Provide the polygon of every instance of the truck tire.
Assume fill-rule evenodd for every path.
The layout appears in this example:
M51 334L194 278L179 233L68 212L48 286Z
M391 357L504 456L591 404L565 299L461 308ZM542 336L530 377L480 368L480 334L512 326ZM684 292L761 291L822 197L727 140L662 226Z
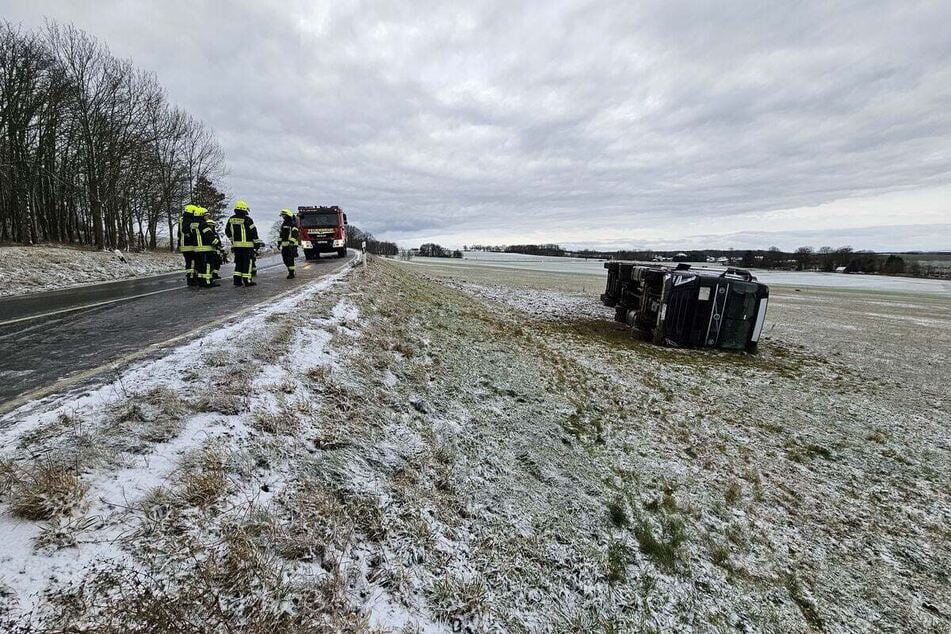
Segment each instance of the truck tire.
M340 259L341 258L345 257L347 253L347 249L345 248L340 248L338 249L337 250L337 255Z
M306 260L311 260L315 259L317 253L313 250L304 250L305 261Z

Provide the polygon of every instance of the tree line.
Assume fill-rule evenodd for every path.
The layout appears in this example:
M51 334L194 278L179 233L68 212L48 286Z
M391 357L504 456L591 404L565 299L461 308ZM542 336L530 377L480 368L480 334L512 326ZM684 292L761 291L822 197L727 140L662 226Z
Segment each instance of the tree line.
M398 246L392 242L378 240L370 233L362 230L358 227L352 224L347 227L347 247L355 249L361 249L364 241L366 242L366 246L367 252L372 254L391 257L397 255L399 251Z
M126 249L156 248L161 235L173 236L181 207L198 195L217 202L222 195L213 184L224 168L223 153L211 129L169 102L155 75L136 69L130 61L116 58L103 43L78 28L51 23L33 32L0 20L0 241L21 243L56 242Z
M476 251L502 253L510 253L530 255L549 256L563 256L568 255L567 251L557 244L520 244L518 245L472 245L464 246L464 251Z
M651 261L660 258L675 261L727 264L749 268L778 269L808 271L863 273L890 275L905 275L919 277L946 278L951 276L951 267L944 267L897 254L883 254L870 251L856 250L849 246L834 247L824 246L817 249L810 246L799 247L794 251L786 252L775 246L765 249L755 250L711 249L678 251L634 250L601 251L588 249L576 251L568 251L555 244L529 245L502 246L470 245L463 248L467 251L481 251L501 253L512 253L637 261Z

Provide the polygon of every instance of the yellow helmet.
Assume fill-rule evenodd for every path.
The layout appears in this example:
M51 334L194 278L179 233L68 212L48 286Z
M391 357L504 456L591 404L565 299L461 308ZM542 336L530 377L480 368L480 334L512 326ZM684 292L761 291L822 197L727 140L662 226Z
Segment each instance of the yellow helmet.
M184 215L194 215L196 211L198 208L196 205L192 204L188 204L184 206Z
M248 211L249 207L245 200L237 200L234 207L235 210L239 210Z
M200 216L201 216L205 215L209 213L208 209L203 207L197 206L196 208L195 215Z
M280 216L293 217L293 213L290 209L285 208L280 210Z

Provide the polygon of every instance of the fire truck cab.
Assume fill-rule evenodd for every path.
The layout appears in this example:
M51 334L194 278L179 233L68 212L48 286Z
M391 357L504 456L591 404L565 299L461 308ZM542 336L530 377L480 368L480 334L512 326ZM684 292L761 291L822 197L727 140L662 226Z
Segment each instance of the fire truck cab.
M316 259L323 253L335 253L339 257L345 257L347 251L346 246L347 234L346 236L347 216L339 206L298 206L298 224L300 236L300 243L307 260Z

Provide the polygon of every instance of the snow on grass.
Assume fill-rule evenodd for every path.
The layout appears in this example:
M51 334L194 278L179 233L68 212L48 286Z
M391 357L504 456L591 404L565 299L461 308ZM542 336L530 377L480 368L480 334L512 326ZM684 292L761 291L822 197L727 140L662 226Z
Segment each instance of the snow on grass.
M306 320L307 303L341 283L348 271L343 271L263 308L257 309L237 322L209 332L159 358L132 366L108 383L80 394L60 395L24 406L0 419L3 465L11 465L9 486L0 487L0 531L6 546L0 558L0 584L8 589L6 610L20 627L35 627L50 615L45 594L73 587L97 567L114 565L121 569L136 568L126 539L141 521L138 505L159 489L184 485L183 495L197 501L214 492L214 473L181 476L183 466L196 452L224 450L233 453L256 434L253 418L279 409L273 392L287 379L282 363L263 363L247 356L248 346L264 340L276 359L287 358L290 329L274 320L298 313ZM41 524L12 516L17 493L29 487L28 470L47 460L64 465L82 479L86 491L75 512ZM331 335L321 336L319 326L312 329L307 356L315 363L331 354L324 348ZM251 410L226 404L229 399L245 400ZM325 328L337 324L335 318L321 321ZM242 384L241 375L250 369L251 380ZM267 501L252 493L246 499ZM278 476L264 474L273 484ZM211 386L204 381L212 375Z
M790 631L870 629L941 631L948 612L946 529L951 513L947 492L946 400L919 361L935 367L948 329L903 332L913 362L896 350L885 320L869 322L855 306L848 307L869 343L838 327L839 299L785 296L771 316L775 325L758 356L661 348L636 340L593 298L546 288L435 281L375 259L364 273L268 309L234 329L212 332L178 364L154 365L68 403L53 399L14 414L20 423L4 432L0 484L10 461L31 468L39 457L69 458L88 487L83 510L62 518L70 523L102 518L70 539L37 541L47 524L4 516L25 558L0 569L6 587L17 584L12 568L36 566L28 596L46 588L48 595L7 607L36 627L147 630L172 622L180 629L283 631ZM87 541L109 545L94 567ZM64 580L45 584L49 570ZM58 563L74 556L78 569ZM928 305L923 319L943 309Z
M181 254L159 251L138 253L128 252L86 250L68 247L38 246L23 247L15 246L0 247L0 277L5 281L0 290L0 297L51 290L73 286L181 271L184 265Z
M946 341L950 331L891 333L883 324L862 322L862 343L838 327L843 313L861 321L861 298L796 298L810 306L806 313L778 308L771 318L776 327L757 356L659 348L635 339L599 307L596 300L545 288L430 281L379 262L386 282L364 314L379 314L385 325L368 324L363 340L383 342L371 366L394 373L397 383L381 379L382 394L367 395L376 413L371 419L414 429L430 450L400 451L378 439L370 452L378 471L395 473L382 481L364 478L370 490L388 487L384 549L389 561L383 591L421 620L470 629L602 630L714 630L793 631L915 627L940 632L948 611L941 523L950 511L946 469L946 400L932 398L938 386L927 367L939 357L933 337ZM890 436L893 421L913 419L915 423ZM399 340L400 355L391 355L388 334ZM370 437L396 437L387 425ZM907 383L881 382L887 371ZM941 314L942 307L928 304L923 312ZM899 579L914 576L914 593ZM856 489L853 482L868 483L875 492ZM408 517L422 518L411 533Z
M529 314L550 319L558 319L567 317L574 319L583 316L595 318L613 318L614 310L592 299L591 294L571 294L550 290L526 288L515 289L500 285L483 285L472 283L462 283L449 280L445 283L447 287L459 289L478 297L502 303Z

